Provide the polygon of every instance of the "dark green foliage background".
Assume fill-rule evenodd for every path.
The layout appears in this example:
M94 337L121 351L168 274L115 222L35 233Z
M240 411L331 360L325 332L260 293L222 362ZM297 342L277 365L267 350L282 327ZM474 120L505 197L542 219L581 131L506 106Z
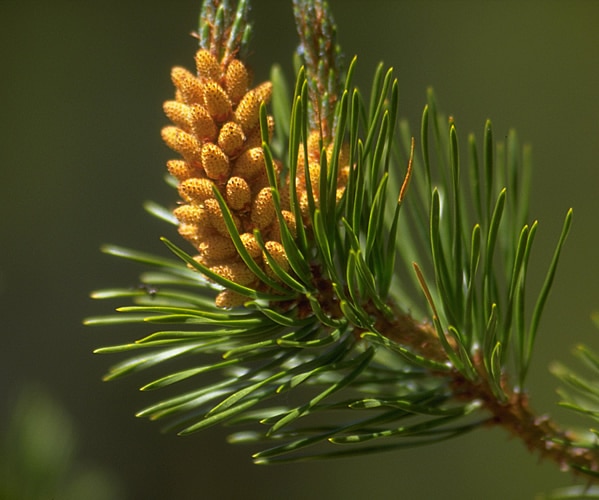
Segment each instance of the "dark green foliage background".
M200 1L96 2L0 0L0 50L2 111L0 115L0 330L0 425L4 425L21 387L28 382L41 382L72 416L80 439L80 460L100 464L120 479L127 498L303 499L346 498L527 498L570 481L552 464L541 464L501 431L481 431L444 445L345 461L266 467L253 466L249 460L250 449L225 445L223 429L185 438L159 434L159 425L134 419L133 413L157 397L135 391L146 379L142 377L105 385L99 379L116 357L92 356L93 348L132 340L148 329L94 329L81 326L81 317L105 313L108 303L95 303L86 297L91 289L115 285L136 285L136 267L98 253L99 245L108 242L167 254L157 237L172 236L172 230L144 213L140 203L149 198L168 204L175 201L173 193L163 184L164 161L172 155L160 142L159 129L165 123L160 104L172 95L169 71L172 65L192 66L195 41L186 35L195 28ZM515 126L522 141L532 143L535 166L531 213L542 221L533 258L538 264L535 284L548 264L567 208L574 207L575 219L539 335L538 350L529 379L536 409L554 412L556 380L547 373L547 364L555 358L573 364L568 351L578 341L599 348L599 332L591 325L590 312L599 309L599 271L597 223L599 208L599 2L591 0L507 2L453 1L386 1L330 0L339 25L339 40L348 58L357 52L359 83L366 86L379 59L397 69L403 113L417 130L427 85L434 85L442 110L455 117L461 140L472 130L481 136L485 118L492 118L497 139ZM257 80L266 79L270 62L281 62L288 71L295 38L290 1L255 0L254 66ZM567 413L555 411L559 419L572 421Z

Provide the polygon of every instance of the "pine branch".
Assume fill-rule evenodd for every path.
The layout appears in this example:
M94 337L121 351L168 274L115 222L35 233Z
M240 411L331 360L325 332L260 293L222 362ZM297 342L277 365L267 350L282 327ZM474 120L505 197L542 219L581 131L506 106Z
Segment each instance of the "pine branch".
M336 28L326 2L293 0L303 66L299 68L291 100L281 70L274 68L271 81L252 86L244 58L250 33L248 2L207 0L201 11L195 74L183 68L172 69L175 98L164 104L165 113L173 124L162 129L163 141L181 157L168 161L169 180L182 198L173 213L153 203L146 206L150 213L177 226L190 251L162 238L176 260L107 245L104 252L149 266L139 289L111 289L93 293L96 299L132 299L134 304L118 308L119 315L88 319L87 324L152 323L161 329L133 343L97 349L99 353L140 353L112 367L105 379L109 380L187 357L192 364L144 384L142 390L162 389L193 378L196 388L149 406L137 415L154 419L170 418L169 427L184 435L219 424L243 425L252 429L231 435L232 443L269 443L253 460L263 463L364 454L435 443L484 426L502 426L529 449L592 482L599 478L599 452L595 430L583 438L532 412L525 386L543 311L573 217L568 211L552 260L532 311L525 309L528 271L538 222L529 223L530 153L520 150L516 134L510 131L505 144L496 144L490 120L484 126L481 156L474 134L468 137L468 155L462 155L456 124L440 115L433 92L429 90L418 139L399 118L398 84L391 70L377 67L368 104L351 81L357 65L355 57L343 75L335 36ZM565 396L564 406L598 420L599 389L560 364L553 371L579 395ZM579 354L598 376L599 358L581 347ZM203 380L207 372L218 372L221 378ZM272 95L272 117L267 109Z
M562 429L547 416L539 416L530 408L528 395L514 390L504 374L501 381L502 398L498 398L495 390L488 381L488 374L481 355L474 353L473 362L477 375L476 380L471 380L455 369L441 372L437 375L446 379L451 388L451 393L456 399L468 402L479 401L482 407L490 416L484 425L501 427L514 437L522 441L529 451L538 453L539 457L551 460L558 464L562 470L571 470L575 473L583 475L589 481L589 475L594 476L593 472L599 470L599 451L595 445L582 445L573 433ZM442 362L450 361L444 354L436 333L429 325L416 324L411 317L405 316L381 328L387 338L400 344L408 344L426 358ZM557 364L553 370L565 379L569 376L569 371L559 368Z

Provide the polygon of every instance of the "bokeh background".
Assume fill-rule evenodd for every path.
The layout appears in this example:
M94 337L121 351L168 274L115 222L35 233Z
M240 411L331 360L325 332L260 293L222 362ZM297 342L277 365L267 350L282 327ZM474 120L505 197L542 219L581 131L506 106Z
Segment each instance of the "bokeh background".
M135 339L147 330L136 328L88 328L81 325L82 317L110 312L111 304L89 300L89 290L115 285L135 285L138 268L99 253L100 244L108 242L167 254L157 238L172 231L142 211L141 203L148 198L169 204L174 194L163 183L164 163L171 155L158 136L165 122L160 104L173 94L168 72L173 65L192 66L196 41L187 35L195 29L200 0L99 2L0 0L0 293L0 433L10 436L12 410L23 407L23 390L49 398L74 428L72 469L100 471L82 498L153 499L326 499L349 498L394 499L525 499L571 481L552 464L544 464L500 430L481 431L441 445L379 456L264 468L250 464L251 449L224 444L225 431L218 429L184 438L160 434L160 425L136 419L133 414L160 395L137 392L144 376L107 384L100 377L117 358L91 355L94 348ZM570 416L555 408L557 382L546 369L554 358L572 364L571 347L580 341L599 349L599 333L590 322L591 311L599 309L598 227L599 197L599 2L594 0L528 1L329 0L339 25L339 39L348 57L359 55L358 83L366 87L379 60L397 69L403 113L417 126L429 84L435 88L443 112L454 115L462 140L471 130L481 136L485 119L492 118L497 138L515 126L522 141L532 143L535 167L531 211L541 222L533 258L539 264L531 281L537 284L549 260L567 208L575 208L574 224L542 325L529 386L536 408L569 422ZM251 60L258 80L267 79L269 64L279 62L289 72L296 42L290 0L254 0L255 35ZM44 417L33 426L42 433L53 426Z

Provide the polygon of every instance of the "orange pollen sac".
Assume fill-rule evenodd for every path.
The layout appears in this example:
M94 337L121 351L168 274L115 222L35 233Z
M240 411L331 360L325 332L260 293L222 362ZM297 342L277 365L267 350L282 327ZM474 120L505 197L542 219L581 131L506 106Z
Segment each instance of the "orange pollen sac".
M289 271L289 264L287 256L283 246L281 243L274 241L269 241L265 243L265 248L269 255L265 253L263 257L266 265L267 265L266 270L267 273L274 277L275 275L274 271L269 259L271 259L284 271Z
M192 130L198 139L204 142L214 142L218 135L219 131L217 126L205 107L202 105L196 104L190 107L190 117Z
M221 122L221 123L229 118L232 112L232 104L225 91L217 82L212 81L205 83L204 92L204 104L211 117L217 122Z
M232 209L241 211L248 207L252 201L251 190L247 182L243 178L234 176L228 179L226 187L226 199L228 204Z
M304 225L309 226L311 222L310 215L310 207L308 183L316 208L320 203L320 168L322 151L326 154L327 162L330 166L335 159L337 163L336 194L336 201L340 202L344 194L349 177L350 170L349 161L349 145L345 144L338 150L337 157L333 159L333 143L325 149L322 148L322 143L319 132L311 132L306 142L307 156L302 144L298 152L298 164L296 182L296 190Z
M183 205L175 209L173 213L180 222L185 223L197 225L203 223L207 217L205 209L198 206L187 204L189 205Z
M244 233L240 235L240 237L242 242L245 248L254 260L259 259L262 255L262 251L254 235L250 233Z
M237 60L232 60L228 66L225 73L225 86L228 96L234 104L238 104L239 102L248 90L249 82L249 75L247 70L241 61Z
M211 267L210 270L224 278L244 286L252 283L256 278L252 271L242 262L233 262L229 264L219 264Z
M217 307L225 309L229 309L235 307L241 306L250 299L246 296L234 291L229 289L225 289L216 296L215 303Z
M179 67L174 67L171 73L171 78L175 86L184 102L189 105L203 100L203 86L197 78L187 70Z
M252 222L257 229L263 230L272 224L275 220L275 209L272 197L272 192L270 187L266 187L261 190L254 199L252 204L251 219Z
M193 204L189 206L198 206L205 200L214 196L213 189L214 184L210 179L193 177L185 180L179 184L178 190L181 197L187 202Z
M199 245L199 250L206 261L215 262L221 262L234 256L236 252L235 246L230 238L229 238L214 234L206 237L203 240Z
M240 125L234 122L226 122L221 128L218 137L218 146L230 157L236 157L243 149L246 139L244 132Z
M201 49L197 51L195 58L196 67L199 78L217 81L221 78L221 68L215 56L205 49Z
M216 144L210 143L206 143L202 148L201 153L202 165L206 174L210 179L219 180L223 180L228 177L229 169L229 157Z
M191 131L192 125L192 117L191 108L186 104L176 101L166 101L163 106L163 109L167 117L177 126L187 132Z
M241 100L235 111L235 116L236 120L241 126L246 134L249 134L258 125L259 119L259 110L262 102L267 102L270 98L272 90L272 83L267 82L246 93Z
M187 160L194 161L200 159L200 153L201 149L200 142L196 139L194 135L188 133L176 127L170 126L162 128L162 137L167 146L182 155Z
M179 222L179 232L194 248L197 254L194 259L214 273L244 287L268 292L270 288L249 269L237 251L239 241L256 264L266 273L275 277L267 256L283 270L290 272L285 250L281 242L281 231L267 174L260 127L260 108L270 100L272 89L270 81L251 88L251 72L242 61L235 59L220 60L216 54L207 49L199 49L194 58L196 74L180 67L173 68L171 78L175 88L174 98L165 102L163 108L166 116L173 124L162 129L162 137L167 146L181 157L167 161L167 170L178 182L178 190L181 201L173 213ZM251 298L226 287L215 298L216 306L225 308L238 307ZM284 182L276 180L280 187L283 222L295 236L296 221L289 209L289 197ZM273 117L267 116L268 133L271 138L275 127ZM260 244L253 231L258 231L266 243ZM280 175L281 165L275 162L275 174Z
M265 171L265 162L264 153L261 147L254 147L243 152L236 161L233 168L233 174L244 178L248 180L255 178L260 174Z
M170 174L174 177L181 182L192 177L194 173L192 166L183 160L174 159L167 161L167 169Z

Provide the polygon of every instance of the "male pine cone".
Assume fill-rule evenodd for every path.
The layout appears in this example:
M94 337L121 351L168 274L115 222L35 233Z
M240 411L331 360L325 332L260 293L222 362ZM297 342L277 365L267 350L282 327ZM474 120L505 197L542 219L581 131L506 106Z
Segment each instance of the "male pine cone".
M269 101L273 88L269 81L250 89L250 73L244 64L236 58L220 63L209 50L199 49L195 56L197 76L181 67L174 67L170 75L176 89L175 100L164 102L164 112L174 125L162 128L162 138L169 147L183 157L167 161L168 172L179 181L178 189L182 202L173 212L179 223L179 233L192 244L198 253L196 259L215 273L229 280L252 289L265 288L238 254L224 219L220 204L215 197L213 189L217 189L225 200L241 240L249 254L268 275L274 277L266 256L254 235L254 230L259 230L265 242L265 248L280 267L287 271L289 266L281 240L279 223L266 170L259 119L260 105ZM226 288L216 296L216 306L229 307L240 305L249 298ZM284 219L291 233L295 234L295 218L289 210L283 210ZM270 115L268 119L269 132L273 133L274 121Z
M269 101L273 86L269 81L250 89L250 74L244 64L236 58L221 62L207 49L199 49L195 57L197 76L180 67L172 68L171 77L176 89L175 100L164 102L164 111L173 124L162 129L162 137L167 145L183 157L167 161L168 171L179 181L178 190L183 202L173 211L179 222L179 233L194 246L198 253L196 259L215 273L233 282L255 290L268 289L246 264L238 253L213 190L217 189L226 203L240 238L247 252L267 275L276 279L267 254L285 272L289 271L289 263L281 239L281 230L266 169L259 116L261 104ZM296 185L302 225L310 226L308 189L316 205L320 204L321 131L311 131L306 141L306 156L302 147L299 152ZM296 219L289 206L289 180L279 182L282 219L292 235L296 235ZM344 145L339 153L336 200L340 200L344 192L349 172L348 146ZM243 304L249 298L226 288L215 298L218 307L232 307ZM332 161L333 144L329 144L326 149L327 163ZM264 243L265 252L253 234L259 230ZM268 115L269 135L274 131L274 119ZM281 165L275 161L275 172L280 175ZM310 188L306 182L309 176Z

